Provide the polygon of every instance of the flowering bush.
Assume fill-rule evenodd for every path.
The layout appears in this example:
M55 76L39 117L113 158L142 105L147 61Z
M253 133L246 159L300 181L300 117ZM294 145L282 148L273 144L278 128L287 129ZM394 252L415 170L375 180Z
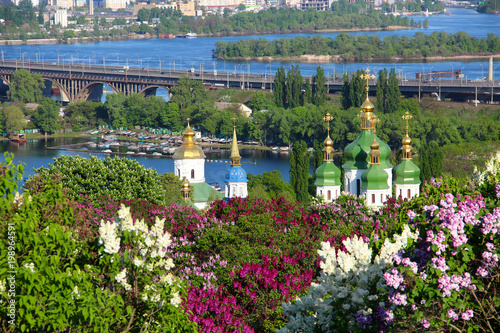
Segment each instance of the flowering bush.
M195 330L195 326L189 320L187 315L180 306L182 293L185 297L185 291L178 278L173 275L171 271L174 266L172 258L167 258L167 249L171 243L170 233L164 231L164 220L157 218L155 223L150 230L143 220L133 221L129 209L122 205L114 221L102 222L99 228L99 249L101 273L103 273L111 278L111 289L118 293L124 300L127 314L124 321L132 323L142 331L153 330L176 332L189 332Z
M283 310L289 321L279 332L349 332L375 328L379 331L384 331L393 320L392 310L386 304L385 292L388 288L381 277L392 267L392 255L406 247L411 240L415 240L417 236L406 226L401 235L394 235L394 243L386 239L378 255L374 258L368 243L360 237L354 236L343 241L346 252L332 248L329 242L321 242L321 248L318 252L321 259L321 273L317 283L312 283L309 292L306 296L298 298L294 302L283 304Z
M397 316L406 320L398 322L398 326L426 329L430 328L463 331L478 330L496 332L500 330L500 313L497 308L500 301L498 293L500 286L499 256L500 236L500 208L490 200L484 200L479 194L474 197L466 196L458 196L448 193L436 204L422 207L424 211L420 216L410 212L410 216L414 218L413 224L420 233L421 237L414 247L401 252L394 256L397 266L392 272L384 277L391 287L389 299L397 309ZM403 297L406 302L399 302Z

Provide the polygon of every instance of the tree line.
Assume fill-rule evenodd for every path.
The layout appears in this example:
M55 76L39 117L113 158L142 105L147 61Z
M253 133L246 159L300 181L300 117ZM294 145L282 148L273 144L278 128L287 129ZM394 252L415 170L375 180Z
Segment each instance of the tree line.
M412 58L424 58L434 56L446 56L484 54L494 54L500 52L500 38L492 33L487 34L487 38L480 38L474 37L464 32L458 32L452 35L442 31L427 35L419 31L413 37L403 36L399 37L395 35L386 37L382 39L376 35L363 35L359 36L342 33L334 38L326 38L319 35L305 37L299 36L292 38L283 38L272 40L267 40L263 38L240 40L233 42L218 41L214 50L214 56L221 59L226 59L248 57L298 57L302 55L331 55L338 61L356 61L360 62L397 57L405 59Z

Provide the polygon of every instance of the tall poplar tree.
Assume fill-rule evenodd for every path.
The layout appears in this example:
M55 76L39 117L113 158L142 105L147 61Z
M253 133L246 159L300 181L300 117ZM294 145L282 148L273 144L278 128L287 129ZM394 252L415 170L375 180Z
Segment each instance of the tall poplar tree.
M377 111L385 113L386 111L386 107L387 85L387 69L383 68L385 69L380 70L378 74L378 78L376 86L376 96L377 100L376 101Z
M291 166L290 171L290 183L294 190L295 191L297 200L305 204L310 203L310 197L308 191L309 166L310 162L309 153L307 150L307 144L302 140L294 143L293 149L290 155L290 162Z
M347 110L348 109L352 106L351 102L350 91L350 82L349 77L347 73L344 73L343 79L344 83L343 84L341 93L342 95L342 105L343 109Z
M296 65L295 67L293 80L292 93L292 102L290 107L293 108L297 107L301 105L301 101L302 89L304 82L303 78L300 71L299 65Z
M302 105L304 105L308 103L313 103L312 96L312 89L310 81L307 77L305 80L304 89L304 93L300 96L302 97L301 104Z
M286 80L286 102L284 103L286 108L291 108L295 107L294 103L293 102L294 86L295 74L295 67L293 64L288 71L287 73Z
M399 87L399 81L397 77L394 67L389 74L387 87L386 106L386 113L393 113L399 110L400 100L401 93Z
M274 81L274 96L275 102L278 107L283 107L285 106L286 86L286 80L285 71L284 67L279 67L276 75Z
M327 91L326 82L326 78L324 74L324 69L319 66L317 68L316 75L313 76L313 87L312 85L313 93L313 104L317 105L318 106L322 105L326 100Z

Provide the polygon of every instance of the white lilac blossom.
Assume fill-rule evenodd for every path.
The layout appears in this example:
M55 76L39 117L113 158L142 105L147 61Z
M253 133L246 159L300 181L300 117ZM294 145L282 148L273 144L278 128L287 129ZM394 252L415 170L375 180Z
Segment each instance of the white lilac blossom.
M497 151L496 154L492 155L490 159L485 164L484 170L481 171L474 167L474 171L472 175L472 179L476 186L481 186L488 178L496 176L500 171L500 151Z
M174 266L173 260L167 256L167 250L172 241L169 233L164 231L165 220L157 218L150 230L143 220L134 221L130 213L130 209L122 205L117 216L113 221L102 221L99 230L99 245L103 247L101 255L110 254L119 254L121 260L113 260L114 256L110 258L111 264L120 265L120 271L113 279L126 291L130 291L133 284L138 293L141 300L151 302L163 307L170 298L170 303L176 307L182 302L178 292L180 280L169 272ZM154 284L141 285L136 278L155 271ZM122 237L128 237L122 242L128 244L121 248ZM72 297L78 293L77 289L73 292ZM167 299L162 299L163 295L167 296Z
M27 263L23 265L24 267L28 269L33 273L35 272L34 267L34 263Z
M386 325L394 316L390 309L384 309L385 303L376 301L379 299L378 295L371 295L370 290L382 290L387 288L382 277L385 273L390 271L393 266L393 255L405 248L408 244L408 239L417 239L419 233L412 233L406 224L401 235L394 235L394 243L386 239L380 250L380 254L372 260L372 250L362 238L355 236L342 242L347 252L332 248L329 242L322 242L318 253L321 259L320 265L321 271L318 283L312 283L308 294L301 298L297 298L294 303L283 303L283 311L289 321L287 325L277 332L295 332L332 331L339 330L338 323L347 319L348 325L347 330L352 331L372 325L377 320L385 321ZM405 303L405 296L398 295L397 298L401 303ZM400 282L393 282L399 286ZM371 311L376 307L377 311ZM374 303L371 307L369 303Z

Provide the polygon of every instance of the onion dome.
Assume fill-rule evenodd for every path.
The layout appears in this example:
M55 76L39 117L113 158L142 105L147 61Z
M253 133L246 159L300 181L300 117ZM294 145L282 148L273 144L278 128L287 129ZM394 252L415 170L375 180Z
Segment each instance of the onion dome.
M411 158L411 152L412 148L411 145L412 141L408 134L408 123L406 126L406 134L402 141L403 146L402 147L402 162L396 166L394 170L395 174L395 179L394 183L402 185L409 184L420 184L420 171L419 167L414 164ZM410 117L408 111L403 118L407 120L412 118Z
M191 128L189 124L189 117L188 119L188 123L187 127L183 133L184 139L183 145L176 150L173 156L174 159L203 159L206 157L204 153L200 147L196 145L194 140L195 132Z
M390 162L391 151L390 147L375 134L373 130L362 130L362 131L358 138L345 148L345 155L346 161L342 167L345 169L367 169L369 165L370 159L371 144L373 143L374 137L379 146L378 150L380 154L379 157L379 164L385 169L394 167Z
M380 146L376 139L375 135L370 147L371 148L370 155L370 165L368 169L362 173L361 178L362 183L361 188L367 190L377 190L388 189L389 187L387 183L388 178L388 174L380 164L379 161L380 153L379 148Z
M411 159L407 160L404 160L394 168L395 179L394 183L403 185L406 184L421 184L420 177L420 171L419 167L415 165Z
M232 166L226 171L225 180L227 182L248 182L247 177L246 171L240 166Z
M182 190L181 188L182 195L185 200L189 200L190 198L191 189L189 181L186 179L185 178L182 184Z
M340 169L337 167L333 161L325 161L321 166L316 169L316 177L315 186L334 186L341 185L340 177L341 173Z

